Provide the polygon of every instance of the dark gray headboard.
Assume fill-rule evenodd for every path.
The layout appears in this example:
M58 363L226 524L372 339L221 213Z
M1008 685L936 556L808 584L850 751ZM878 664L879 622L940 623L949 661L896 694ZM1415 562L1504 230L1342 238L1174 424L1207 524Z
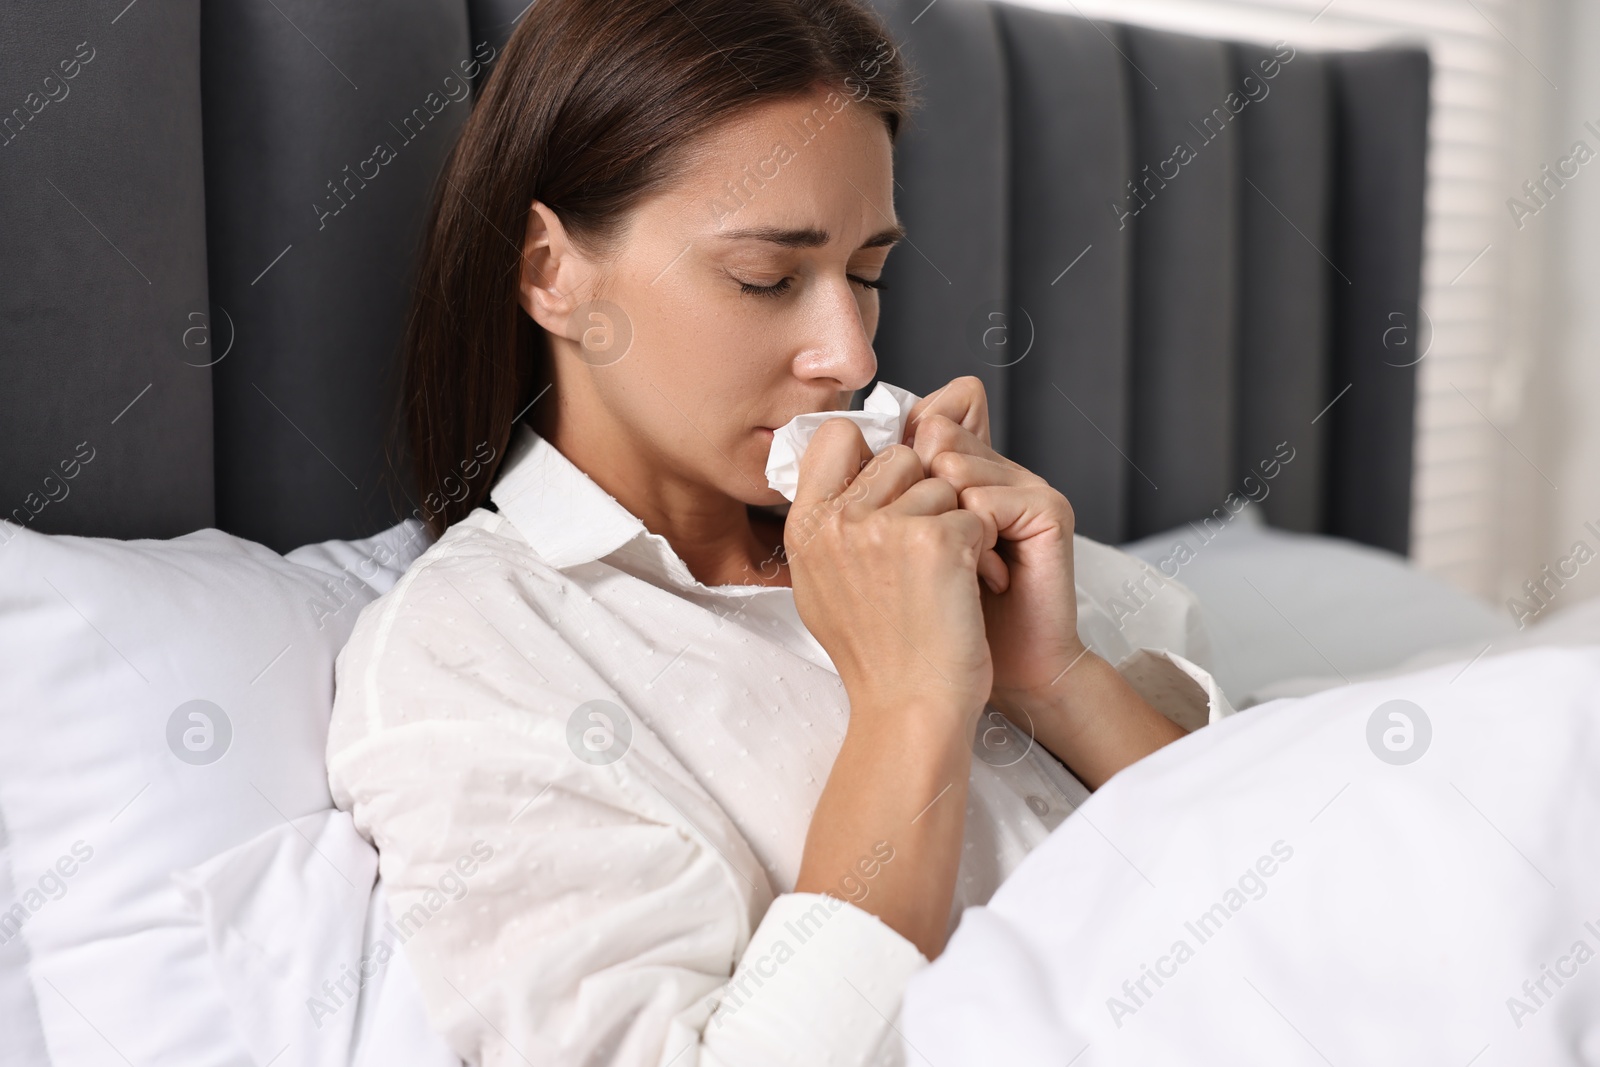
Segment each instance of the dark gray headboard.
M1272 524L1330 533L1406 553L1409 527L1415 377L1392 328L1417 322L1429 64L1422 50L1324 54L1227 43L1069 17L1019 6L879 0L914 65L926 73L927 109L899 147L897 207L916 245L892 256L878 348L882 376L920 392L959 374L976 374L987 383L998 447L1069 495L1083 534L1115 544L1211 514L1286 440L1296 456L1271 483L1263 505Z
M1407 550L1415 372L1385 339L1417 317L1429 65L1421 50L1295 55L970 0L877 0L921 78L925 105L897 147L897 205L911 238L891 259L878 344L881 377L923 393L958 374L979 374L988 386L997 445L1069 494L1083 534L1115 543L1209 514L1284 440L1296 450L1263 505L1272 523ZM214 525L283 551L309 541L374 533L410 510L382 481L407 282L431 184L470 106L464 83L487 74L526 0L368 0L333 6L307 0L230 4L89 3L0 7L0 142L0 513L45 532L160 538ZM1194 158L1171 163L1181 142Z

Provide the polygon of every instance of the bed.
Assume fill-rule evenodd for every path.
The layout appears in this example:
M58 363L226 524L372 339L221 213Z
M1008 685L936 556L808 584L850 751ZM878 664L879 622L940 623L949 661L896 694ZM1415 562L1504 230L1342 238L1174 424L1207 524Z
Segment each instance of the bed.
M385 591L427 545L389 430L407 272L438 165L524 6L499 0L207 5L11 6L0 13L0 87L18 108L0 119L0 187L11 210L0 247L0 425L0 674L9 684L0 761L0 1060L9 1063L456 1064L425 1021L369 846L331 803L322 759L336 654L361 608ZM1202 592L1220 682L1240 708L1509 639L1514 623L1407 564L1415 361L1395 323L1416 323L1429 62L1417 48L1316 54L1292 46L1213 41L973 0L882 4L880 8L925 80L926 107L897 148L898 207L917 245L894 257L878 346L881 377L922 393L960 374L978 374L989 390L995 444L1068 493L1082 534L1126 547L1156 571ZM360 168L375 137L398 145L375 179ZM1173 162L1174 141L1200 139L1193 160ZM1200 537L1170 575L1179 540Z

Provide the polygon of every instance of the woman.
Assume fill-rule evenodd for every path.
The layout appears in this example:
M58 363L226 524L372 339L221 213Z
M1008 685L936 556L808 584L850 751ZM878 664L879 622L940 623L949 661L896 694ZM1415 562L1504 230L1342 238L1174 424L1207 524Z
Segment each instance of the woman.
M1138 647L1190 648L1193 599L1112 550L1072 535L1072 511L1060 493L990 448L985 397L976 378L958 378L916 404L903 442L873 457L848 419L825 422L802 460L798 494L785 519L763 473L773 431L798 413L845 409L874 376L879 275L897 239L890 149L910 105L906 73L879 20L853 0L538 0L521 20L448 162L430 220L407 338L407 419L416 480L439 539L390 593L364 611L340 659L328 761L334 796L372 839L433 1022L471 1063L631 1064L862 1063L896 1046L891 1023L906 979L940 951L962 908L979 902L1097 784L1225 708L1205 672L1182 658ZM1133 617L1112 619L1092 603L1129 578L1146 590Z

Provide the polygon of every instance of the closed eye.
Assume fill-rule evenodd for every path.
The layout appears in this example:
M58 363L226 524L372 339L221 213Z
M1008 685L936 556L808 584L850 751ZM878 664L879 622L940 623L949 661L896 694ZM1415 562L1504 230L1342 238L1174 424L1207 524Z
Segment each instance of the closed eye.
M775 296L781 295L789 290L792 285L792 279L787 277L770 286L761 286L748 283L740 282L741 292L750 295ZM883 290L887 288L886 284L879 280L868 279L853 275L847 275L850 281L854 282L870 290Z
M783 294L791 288L792 280L787 277L770 286L761 286L748 283L740 282L741 292L749 295L776 296Z

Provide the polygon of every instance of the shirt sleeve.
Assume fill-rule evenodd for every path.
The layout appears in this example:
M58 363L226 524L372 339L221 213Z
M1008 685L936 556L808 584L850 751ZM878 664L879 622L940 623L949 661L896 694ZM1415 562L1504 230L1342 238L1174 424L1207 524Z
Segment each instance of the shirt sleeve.
M1191 731L1235 712L1211 673L1212 651L1199 600L1189 588L1139 558L1081 535L1074 535L1074 571L1077 588L1079 632L1086 644L1110 663L1146 701L1177 724Z
M623 709L597 667L546 622L539 606L543 577L506 566L482 530L448 533L388 594L365 609L338 661L328 757L332 795L376 846L395 918L392 929L416 975L432 1023L467 1063L739 1067L746 1064L865 1064L882 1039L911 975L928 963L914 945L870 914L837 897L773 892L763 869L733 823L646 725Z
M1150 705L1178 725L1189 731L1216 722L1235 711L1209 673L1184 657L1163 649L1139 648L1115 664L1115 668Z

